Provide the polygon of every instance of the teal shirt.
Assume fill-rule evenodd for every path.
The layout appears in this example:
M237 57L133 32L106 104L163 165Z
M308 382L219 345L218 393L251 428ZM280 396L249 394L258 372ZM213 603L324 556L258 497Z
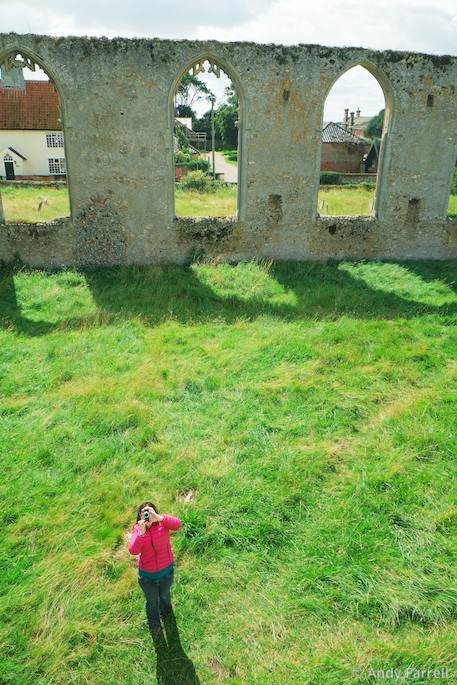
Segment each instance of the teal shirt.
M174 563L171 563L170 565L163 569L157 572L148 572L138 567L138 577L145 578L154 580L159 579L170 573L174 570Z

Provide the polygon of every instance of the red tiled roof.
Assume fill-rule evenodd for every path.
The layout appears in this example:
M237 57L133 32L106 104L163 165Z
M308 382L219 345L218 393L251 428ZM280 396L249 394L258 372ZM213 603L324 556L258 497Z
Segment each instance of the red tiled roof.
M25 89L5 87L0 87L0 130L61 130L59 98L52 83L48 81L25 81Z

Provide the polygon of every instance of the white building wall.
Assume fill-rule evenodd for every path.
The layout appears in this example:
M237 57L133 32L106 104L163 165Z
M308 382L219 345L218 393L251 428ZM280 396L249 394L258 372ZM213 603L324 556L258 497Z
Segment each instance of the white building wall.
M62 133L59 131L43 131L29 130L3 131L0 132L0 176L5 177L5 171L3 157L8 148L11 147L27 159L25 161L12 154L14 162L15 175L18 177L23 176L46 176L53 175L49 170L49 159L65 159L65 154L64 147L47 147L46 133Z

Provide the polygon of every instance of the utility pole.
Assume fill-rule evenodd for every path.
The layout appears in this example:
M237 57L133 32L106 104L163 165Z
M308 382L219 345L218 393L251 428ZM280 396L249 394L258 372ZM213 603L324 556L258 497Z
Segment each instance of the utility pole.
M215 99L213 94L210 99L211 101L211 126L212 148L212 167L213 181L216 178L215 173L215 136L214 113L214 101Z

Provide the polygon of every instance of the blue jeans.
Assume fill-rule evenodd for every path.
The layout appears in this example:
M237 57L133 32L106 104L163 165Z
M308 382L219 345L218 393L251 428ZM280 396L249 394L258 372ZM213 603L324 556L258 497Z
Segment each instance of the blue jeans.
M145 607L146 609L147 623L150 629L160 627L160 614L165 615L171 611L171 598L170 594L171 586L173 582L174 573L173 571L167 575L155 580L146 578L138 577L139 584L146 598Z

